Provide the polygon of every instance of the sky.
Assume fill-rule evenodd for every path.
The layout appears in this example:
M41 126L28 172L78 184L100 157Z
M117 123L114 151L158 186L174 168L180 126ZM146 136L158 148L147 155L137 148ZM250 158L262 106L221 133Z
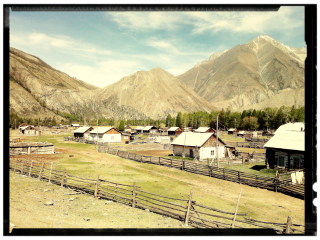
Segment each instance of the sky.
M109 12L105 11L87 12L59 12L55 11L39 12L10 11L10 46L38 57L54 68L98 87L105 87L137 71L148 71L155 67L159 67L177 76L187 71L199 62L208 59L215 52L221 52L240 44L244 44L263 34L267 35L291 47L304 47L306 44L304 40L304 6L285 6L276 11L244 12L240 11L198 12L200 11L168 12L161 11L153 12L136 12L120 11Z

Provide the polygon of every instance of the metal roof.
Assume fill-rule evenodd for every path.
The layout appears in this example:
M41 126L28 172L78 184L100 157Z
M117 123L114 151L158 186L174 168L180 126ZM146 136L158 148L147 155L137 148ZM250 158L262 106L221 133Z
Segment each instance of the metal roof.
M155 126L145 126L147 127L143 128L143 131L147 131L151 129L151 128Z
M107 132L113 128L114 127L98 127L98 134L103 134ZM90 134L97 134L97 128L93 129L91 132L90 130Z
M245 131L239 131L238 134L245 134Z
M145 127L143 126L139 126L134 129L136 130L141 130Z
M285 149L292 150L305 151L305 132L303 131L280 131L271 138L264 146L266 148L270 148Z
M178 136L171 144L174 145L196 146L200 147L214 134L212 133L202 133L188 132L184 132Z
M21 127L21 130L24 130L29 127L29 125L27 126Z
M80 126L80 124L71 124L71 126Z
M233 128L231 128L227 131L235 131L237 129Z
M92 127L81 127L77 129L73 132L76 133L83 133L87 131L87 130L91 128Z
M169 131L175 131L180 128L178 127L172 127L167 130Z
M297 122L293 123L289 123L282 125L276 130L274 134L276 134L283 131L298 131L300 132L302 127L303 132L305 129L305 124L301 122Z
M204 133L209 129L211 128L209 127L199 127L199 128L195 130L195 132L199 132Z

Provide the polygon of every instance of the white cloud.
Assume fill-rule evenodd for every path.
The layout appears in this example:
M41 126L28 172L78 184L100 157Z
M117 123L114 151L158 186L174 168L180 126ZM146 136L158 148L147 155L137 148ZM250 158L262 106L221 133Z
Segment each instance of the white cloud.
M63 64L60 63L57 67L60 70L66 73L72 77L75 77L88 83L100 87L104 87L120 80L120 79L137 71L142 64L138 61L120 60L111 61L99 62L94 66L88 66L76 64L69 64L71 63Z
M201 34L207 31L217 32L222 31L227 31L247 33L253 32L262 33L268 30L275 30L290 29L304 25L304 7L285 7L280 7L279 11L256 11L248 12L243 11L234 12L230 11L214 12L164 12L118 12L106 13L111 17L113 21L117 22L122 28L132 29L140 31L163 29L173 30L184 25L188 25L192 33L197 34Z

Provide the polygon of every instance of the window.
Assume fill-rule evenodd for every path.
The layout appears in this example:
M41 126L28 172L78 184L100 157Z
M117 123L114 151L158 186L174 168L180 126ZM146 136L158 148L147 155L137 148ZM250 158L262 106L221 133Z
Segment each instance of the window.
M300 166L300 158L298 157L293 157L293 166L294 168L298 168L299 170Z
M114 140L114 136L111 136L111 140Z
M283 156L279 156L278 159L278 164L276 164L280 167L285 167L285 157Z
M99 138L102 138L104 136L100 135L99 134Z
M128 136L124 136L124 139L128 139Z
M214 153L214 150L211 150L211 154L213 157Z

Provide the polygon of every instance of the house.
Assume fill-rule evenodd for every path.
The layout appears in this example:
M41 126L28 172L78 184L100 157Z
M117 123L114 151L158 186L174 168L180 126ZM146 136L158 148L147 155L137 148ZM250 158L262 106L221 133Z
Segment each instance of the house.
M158 130L161 136L167 136L168 134L168 128L166 127L160 128L160 126Z
M254 135L250 132L246 131L239 131L237 134L238 137L251 137Z
M186 132L182 132L171 144L173 147L173 156L181 156L183 155L187 157L196 158L200 160L211 158L217 158L217 151L218 150L220 159L226 156L226 143L218 137L219 148L216 148L216 135L213 133L206 133Z
M147 126L143 128L142 131L143 134L153 134L158 132L158 129L154 126Z
M28 126L21 127L20 130L22 134L29 135L36 135L36 129L33 127L28 125Z
M274 134L274 135L264 146L266 149L266 164L267 168L276 169L294 170L295 169L304 169L304 163L305 141L305 132L304 123L288 123L279 127Z
M131 137L131 133L127 133L123 132L121 134L121 142L126 143L124 144L128 144L131 140L132 142ZM133 139L134 141L134 137L133 135Z
M94 129L89 132L89 140L93 141L97 141L97 134L99 138L98 142L121 142L121 135L120 131L112 127L99 127L95 129Z
M74 127L75 129L80 127L80 124L71 124L71 127Z
M181 128L177 127L172 127L168 129L168 135L180 135L183 131Z
M93 129L93 127L81 127L77 128L74 132L74 137L77 138L82 138L87 139L89 136L90 131L94 130Z
M124 131L124 132L129 133L133 133L134 132L134 128L133 130L129 125L126 125Z
M209 127L199 127L199 128L194 131L194 132L199 133L211 133L216 131Z
M236 134L240 131L235 128L230 128L228 131L229 136L230 135Z
M19 128L20 134L22 130L21 129L27 126L30 126L26 123L23 123L19 125Z
M134 129L136 133L141 134L142 134L142 129L143 131L144 126L139 126Z

